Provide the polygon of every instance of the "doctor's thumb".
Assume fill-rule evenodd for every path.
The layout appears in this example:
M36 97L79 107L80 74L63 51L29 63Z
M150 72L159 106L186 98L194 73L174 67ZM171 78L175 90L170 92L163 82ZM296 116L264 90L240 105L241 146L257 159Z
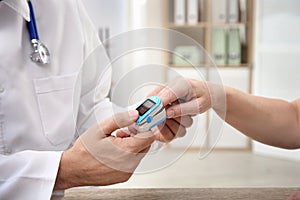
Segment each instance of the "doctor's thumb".
M129 110L131 111L118 113L100 122L99 124L102 130L102 131L105 135L109 135L114 131L120 128L126 127L132 124L137 120L138 116L139 116L138 111L134 110Z

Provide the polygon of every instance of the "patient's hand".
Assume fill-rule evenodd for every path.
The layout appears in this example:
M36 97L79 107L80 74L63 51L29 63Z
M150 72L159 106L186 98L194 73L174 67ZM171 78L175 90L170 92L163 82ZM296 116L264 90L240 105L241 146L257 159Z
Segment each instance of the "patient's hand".
M150 93L150 95L155 95L160 96L165 107L166 105L167 118L176 118L182 116L187 116L199 114L204 112L211 108L212 104L210 92L208 85L206 82L180 77L177 77L172 81L163 86L158 86L155 90Z

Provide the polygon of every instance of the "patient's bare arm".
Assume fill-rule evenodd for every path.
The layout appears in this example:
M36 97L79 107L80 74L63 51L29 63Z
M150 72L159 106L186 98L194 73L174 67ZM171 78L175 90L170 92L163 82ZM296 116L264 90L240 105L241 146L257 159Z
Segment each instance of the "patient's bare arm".
M226 122L230 124L248 136L263 143L283 148L292 149L300 148L300 99L290 102L278 99L274 99L251 95L230 87L226 87L192 79L178 78L164 86L156 88L151 94L160 96L165 105L171 104L178 99L183 99L182 103L170 106L167 110L167 116L170 118L187 115L202 113L212 108L218 113L223 113Z

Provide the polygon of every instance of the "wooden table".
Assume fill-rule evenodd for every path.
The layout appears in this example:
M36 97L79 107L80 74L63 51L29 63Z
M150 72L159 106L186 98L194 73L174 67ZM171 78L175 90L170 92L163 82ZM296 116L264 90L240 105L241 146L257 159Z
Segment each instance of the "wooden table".
M176 199L191 200L197 199L210 200L218 200L222 199L229 200L284 200L291 194L299 190L299 188L188 188L152 189L148 188L142 189L111 189L90 188L86 189L71 189L66 191L65 196L66 200L82 199L89 200L172 200Z

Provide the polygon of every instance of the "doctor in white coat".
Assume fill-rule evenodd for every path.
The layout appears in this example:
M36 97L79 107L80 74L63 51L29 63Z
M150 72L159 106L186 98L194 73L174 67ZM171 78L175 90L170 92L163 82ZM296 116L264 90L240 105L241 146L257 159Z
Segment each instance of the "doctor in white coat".
M110 87L111 69L97 64L82 68L83 63L99 44L94 30L81 2L77 0L32 0L37 25L40 39L49 49L51 57L50 64L42 65L32 61L30 55L33 49L26 23L30 20L30 11L27 0L1 0L0 5L0 199L39 199L62 198L64 189L77 186L94 185L108 185L128 180L154 139L153 134L148 133L142 137L134 136L123 138L109 136L112 132L120 127L125 127L133 123L139 115L135 110L108 117L112 115L111 104L107 96ZM184 135L185 127L191 125L192 119L188 117L178 123L171 121L158 138L163 141L170 141L178 130ZM113 166L109 166L107 162L100 162L104 159L112 162ZM104 75L98 86L97 82L100 75ZM121 165L125 168L114 168ZM76 139L82 134L81 139ZM122 132L118 133L123 136Z

